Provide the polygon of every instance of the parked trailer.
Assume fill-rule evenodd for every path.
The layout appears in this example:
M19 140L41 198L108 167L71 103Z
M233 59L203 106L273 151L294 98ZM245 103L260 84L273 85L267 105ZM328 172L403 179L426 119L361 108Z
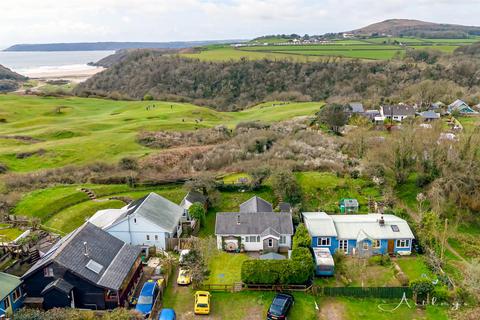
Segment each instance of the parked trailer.
M316 264L316 268L315 272L317 276L333 276L334 272L334 261L329 249L327 248L314 248L313 250Z

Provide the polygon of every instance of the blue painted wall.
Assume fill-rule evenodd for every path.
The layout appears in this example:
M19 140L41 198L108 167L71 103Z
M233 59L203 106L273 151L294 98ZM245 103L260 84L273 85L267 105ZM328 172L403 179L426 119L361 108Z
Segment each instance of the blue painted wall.
M12 291L9 295L9 299L11 307L11 308L13 311L14 312L18 310L23 307L24 297L23 291L21 291L21 296L15 302L14 300L13 293ZM5 299L4 298L1 302L0 300L0 310L0 316L3 315L5 315L5 312L1 311L6 309L5 303Z
M335 253L339 246L339 240L335 237L330 237L330 246L322 246L318 245L318 238L322 237L312 237L312 247L328 247L332 255ZM374 248L374 254L388 254L388 240L383 238L380 242L380 248ZM412 239L410 239L409 243L409 247L405 248L398 248L397 245L396 240L394 240L394 253L397 253L401 251L411 251ZM356 247L356 240L352 239L348 239L348 252L351 253L352 249ZM368 241L370 240L365 240Z

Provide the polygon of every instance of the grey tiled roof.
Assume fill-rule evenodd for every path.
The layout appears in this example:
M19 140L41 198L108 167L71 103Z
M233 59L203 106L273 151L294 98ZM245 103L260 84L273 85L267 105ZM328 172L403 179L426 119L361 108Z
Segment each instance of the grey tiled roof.
M48 253L26 272L22 279L26 278L37 270L53 262L54 262L76 275L91 282L110 289L117 290L120 286L109 286L113 283L116 284L123 281L141 252L141 248L127 245L122 241L104 231L92 224L87 222L70 234L60 240ZM97 273L86 267L91 259L102 266L101 270ZM117 277L116 282L111 280L100 283L102 277L109 278ZM87 249L87 254L85 254L85 245ZM117 271L111 274L111 270Z
M348 104L350 110L354 113L362 113L364 112L364 108L362 103L358 102L352 102Z
M273 209L272 204L259 197L255 196L240 205L240 212L273 212Z
M292 208L290 204L285 202L281 202L279 205L280 212L291 212Z
M52 289L57 289L67 294L71 293L70 292L74 287L73 285L66 281L60 278L53 281L46 286L42 291L41 293L42 295Z
M280 234L293 234L293 228L292 217L290 213L264 212L242 212L236 213L233 212L229 213L217 213L216 220L215 233L222 235L246 235L250 234L254 235L258 234L259 235L269 228L273 229Z
M430 110L422 112L421 111L420 115L422 118L429 119L438 119L440 118L440 114Z
M126 276L131 269L135 261L130 258L133 256L137 257L140 251L139 247L124 244L112 262L102 276L98 282L99 285L104 287L111 288L120 288Z
M145 218L151 222L170 232L175 232L177 226L184 212L184 208L153 192L147 196L130 205L128 210L129 214L134 213Z
M194 203L198 202L204 204L205 204L207 199L206 198L204 195L199 192L195 191L190 191L185 197L185 199L189 201L190 203Z
M384 116L392 116L390 115L397 116L414 116L415 114L415 110L413 107L404 105L396 105L390 106L386 105L388 106L382 106Z

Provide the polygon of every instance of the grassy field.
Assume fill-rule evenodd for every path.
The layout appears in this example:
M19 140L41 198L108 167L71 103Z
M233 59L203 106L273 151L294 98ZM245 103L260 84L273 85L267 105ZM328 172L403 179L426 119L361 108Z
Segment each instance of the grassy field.
M426 277L430 278L433 276L431 271L428 268L424 260L424 256L413 256L409 257L402 257L394 260L399 265L402 270L408 277L410 281L420 279Z
M361 40L337 40L327 44L285 45L274 45L277 43L286 41L269 41L269 39L262 40L260 46L258 42L248 46L244 46L235 48L228 45L220 45L204 47L199 53L195 53L183 54L184 56L209 61L215 61L238 60L243 58L250 59L265 59L278 60L289 59L302 62L324 60L328 56L363 59L370 60L388 60L398 55L403 56L407 48L416 49L429 49L438 50L447 53L451 53L460 46L469 44L480 41L480 37L473 37L466 39L430 39L390 37L380 37Z
M381 200L381 191L370 182L362 179L354 179L347 177L337 177L334 173L311 172L297 173L297 180L302 188L304 199L304 211L324 211L328 213L340 213L339 202L342 198L354 198L359 201L361 213L368 213L368 203L369 199L376 200Z
M0 162L8 166L11 171L27 172L45 168L61 167L70 164L84 164L96 161L114 162L125 156L141 157L149 154L153 151L136 143L136 135L143 130L192 130L203 127L211 127L222 124L233 127L241 121L256 120L271 122L288 119L297 116L312 115L321 107L322 103L295 103L284 105L265 104L239 112L223 113L207 108L186 104L161 102L123 101L77 98L44 98L28 96L2 95L0 99L0 135ZM145 108L154 104L156 108Z
M109 208L119 208L124 205L119 201L107 200L113 196L121 196L133 199L138 199L151 192L155 192L178 204L187 193L181 184L172 184L161 186L132 188L126 185L100 185L86 184L84 185L69 185L57 186L38 190L25 194L16 206L13 212L17 215L40 218L42 224L65 233L72 231L98 210ZM323 210L329 213L339 213L338 203L341 198L350 197L358 199L361 213L368 213L368 202L369 198L380 200L382 196L380 190L364 179L353 179L346 177L338 177L333 173L310 172L297 173L297 180L302 187L303 195L303 208L307 211ZM205 224L201 229L199 235L203 237L214 234L216 212L235 212L239 211L239 205L255 195L259 196L276 205L276 198L268 180L258 191L232 192L222 192L216 204L208 210ZM79 189L83 187L90 189L96 194L98 201L91 201L86 194ZM233 177L241 176L245 174L239 173L228 176Z

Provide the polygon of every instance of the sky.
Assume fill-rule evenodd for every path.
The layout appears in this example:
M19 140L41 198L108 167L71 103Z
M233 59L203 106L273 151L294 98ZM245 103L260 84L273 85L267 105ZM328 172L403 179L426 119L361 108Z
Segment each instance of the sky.
M318 34L347 31L390 18L403 18L416 19L434 22L479 25L480 0L0 0L0 48L20 43L83 42L110 41L182 41L201 40L246 39L268 34L294 33L301 34Z

